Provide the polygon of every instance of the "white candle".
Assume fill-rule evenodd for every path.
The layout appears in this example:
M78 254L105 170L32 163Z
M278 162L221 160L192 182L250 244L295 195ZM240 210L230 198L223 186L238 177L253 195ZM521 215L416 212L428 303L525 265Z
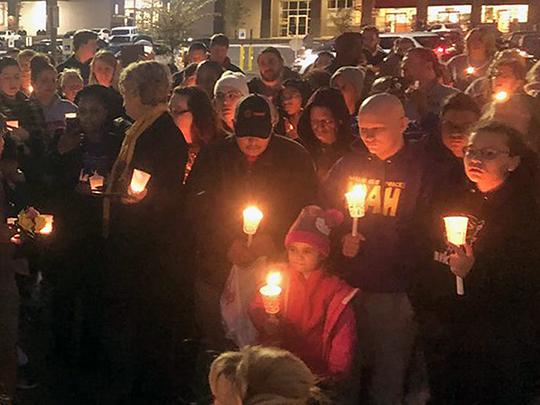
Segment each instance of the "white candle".
M141 193L145 190L149 180L150 180L151 176L150 174L140 170L134 168L130 186L128 192L131 192L133 194L137 194Z
M274 315L280 312L280 298L282 291L280 285L282 281L282 276L280 272L271 272L267 274L266 283L259 291L262 297L265 310L266 314Z
M345 195L348 204L349 214L353 220L352 231L353 236L358 236L358 219L365 216L365 202L367 194L367 186L364 184L357 184L352 187L351 191L347 192Z
M37 230L37 233L44 235L48 235L52 233L53 229L54 216L53 215L45 214L40 214L40 215L45 221L45 225L39 230Z
M100 189L102 189L104 185L104 177L96 173L95 171L93 175L89 177L90 188L92 192L100 191Z
M462 216L451 216L444 218L445 226L446 230L447 240L451 243L458 246L462 246L466 244L466 237L469 218ZM462 278L456 275L456 293L459 295L464 295L464 283Z
M263 213L255 206L250 206L243 210L243 229L244 233L248 235L248 246L250 246L254 235L255 235L261 222L263 218Z

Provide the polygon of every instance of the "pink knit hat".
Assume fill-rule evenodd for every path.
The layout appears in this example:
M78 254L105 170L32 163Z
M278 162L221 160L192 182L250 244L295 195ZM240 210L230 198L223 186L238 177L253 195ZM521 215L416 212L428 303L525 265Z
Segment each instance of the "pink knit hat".
M304 208L296 220L291 227L285 239L285 246L288 247L291 243L298 242L302 242L310 245L317 249L323 256L327 257L330 252L330 241L329 237L331 230L339 225L343 222L343 215L340 211L333 209L325 211L318 206L312 205Z

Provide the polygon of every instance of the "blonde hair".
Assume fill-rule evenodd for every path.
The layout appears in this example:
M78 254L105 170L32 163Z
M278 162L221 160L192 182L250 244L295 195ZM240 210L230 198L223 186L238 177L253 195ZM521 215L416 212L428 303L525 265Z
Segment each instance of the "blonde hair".
M104 50L99 50L92 59L90 66L90 70L89 85L99 84L95 76L94 71L94 65L96 61L101 61L109 66L114 69L111 87L118 91L118 85L120 74L120 66L115 56L112 52Z
M120 76L119 85L120 92L123 94L129 93L140 97L142 104L146 105L155 106L162 103L167 103L171 84L171 76L168 67L156 61L143 61L131 64L123 70Z
M244 405L304 405L316 396L320 396L316 387L316 378L305 364L290 352L280 349L256 346L252 347L247 346L239 352L227 352L218 357L212 364L209 376L209 383L214 393L220 377L227 378Z
M84 85L84 81L78 69L70 69L68 68L63 71L60 75L59 81L60 87L61 88L63 88L66 80L70 78L75 78L79 79Z

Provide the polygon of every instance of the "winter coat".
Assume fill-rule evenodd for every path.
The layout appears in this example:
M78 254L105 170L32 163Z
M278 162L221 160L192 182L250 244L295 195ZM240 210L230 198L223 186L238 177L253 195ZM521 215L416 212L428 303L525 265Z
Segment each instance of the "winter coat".
M313 163L307 151L299 144L283 137L272 135L268 147L256 161L250 163L237 145L236 138L232 136L203 148L198 155L186 184L188 189L188 216L197 241L197 252L199 271L212 278L215 285L224 284L231 265L226 257L227 252L234 240L244 238L242 223L242 210L248 205L255 204L265 214L257 233L265 233L271 237L277 247L281 245L287 231L303 207L314 202L317 192L317 185Z
M353 288L337 277L326 273L321 269L309 274L308 278L296 271L288 271L284 273L283 304L283 308L279 316L280 328L277 336L268 335L265 331L265 325L268 320L260 293L255 296L250 309L250 316L260 335L260 344L274 344L277 337L279 346L297 355L310 367L313 372L322 377L346 377L351 371L357 346L356 323L351 303L358 290Z
M539 355L538 314L540 283L540 270L539 211L528 178L520 168L509 176L505 183L498 189L489 193L482 193L474 186L452 187L438 199L440 203L434 206L430 221L431 250L427 252L432 259L427 265L419 267L411 296L421 323L429 322L438 326L441 333L459 349L459 356L469 360L468 372L459 375L463 385L473 387L469 404L481 397L486 403L526 403L518 399L530 392L538 374ZM467 240L472 246L475 259L474 265L464 280L465 296L456 295L456 280L448 265L448 255L442 218L448 215L465 215L469 217Z
M330 206L341 210L349 220L343 225L343 231L350 234L351 222L346 204L345 195L355 183L367 183L366 215L359 219L358 231L367 238L356 257L344 260L343 266L347 273L345 278L353 286L369 292L388 293L398 293L407 291L410 274L415 269L417 262L417 240L423 236L418 234L415 224L419 214L427 203L431 193L433 170L430 166L430 158L426 155L425 144L421 143L408 143L392 157L383 161L356 145L331 170L323 188L325 202Z

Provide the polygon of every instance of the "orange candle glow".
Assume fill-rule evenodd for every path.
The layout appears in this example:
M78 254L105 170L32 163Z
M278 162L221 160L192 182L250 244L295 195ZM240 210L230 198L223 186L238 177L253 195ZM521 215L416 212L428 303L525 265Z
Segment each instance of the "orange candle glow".
M40 229L36 232L42 235L48 235L52 233L53 229L54 216L53 215L45 214L40 214L40 215L45 221L45 225Z
M458 246L462 246L466 244L466 237L469 218L462 216L451 216L444 218L447 240L451 243ZM459 295L464 295L464 282L462 277L456 276L456 293Z
M264 215L256 206L250 206L245 208L243 212L243 229L244 233L248 235L248 246L251 245L252 240L254 235L255 235L262 220Z
M508 92L504 91L498 91L494 96L495 101L499 102L503 102L507 100L509 97L509 96Z
M280 272L269 272L266 278L266 284L259 290L262 297L265 310L266 314L275 315L280 312L280 298L282 291L280 285L282 281L282 276Z
M149 180L150 180L151 176L150 174L140 170L134 168L129 190L127 190L133 194L137 194L141 193L145 190Z
M467 66L466 73L469 75L471 75L475 73L475 68L473 66L469 66L468 68Z
M350 216L353 220L352 231L352 236L357 236L358 232L358 218L365 216L365 204L367 193L367 186L364 184L355 184L350 191L345 194L348 206Z
M6 121L6 126L13 129L18 129L19 127L19 121L17 120L10 120Z

